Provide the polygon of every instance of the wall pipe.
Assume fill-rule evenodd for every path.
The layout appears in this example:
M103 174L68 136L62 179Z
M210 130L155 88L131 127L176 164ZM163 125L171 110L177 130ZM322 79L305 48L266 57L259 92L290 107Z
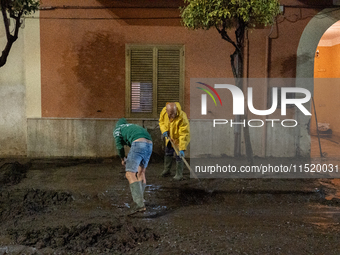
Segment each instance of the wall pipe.
M244 57L244 62L243 77L246 79L243 79L243 93L245 97L245 103L244 101L245 107L244 106L245 111L245 115L247 118L248 120L248 113L247 100L248 80L247 78L249 78L249 45L248 30L245 31L244 44L244 53L243 51ZM246 152L245 153L246 155Z
M264 69L265 76L264 74L265 80L265 84L263 94L265 110L267 108L268 102L268 89L269 87L268 80L270 76L270 61L271 39L270 37L273 31L273 24L268 35L266 35L265 40L265 71ZM268 125L266 121L267 116L263 116L265 124L263 127L262 138L262 149L261 153L263 157L266 157L267 155L266 151L267 147L267 125Z

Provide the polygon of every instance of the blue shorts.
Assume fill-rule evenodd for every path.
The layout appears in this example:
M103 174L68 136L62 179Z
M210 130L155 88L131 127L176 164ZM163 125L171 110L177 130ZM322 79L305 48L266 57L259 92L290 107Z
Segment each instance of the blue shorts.
M153 145L152 143L142 142L132 142L131 147L127 157L126 166L126 171L137 173L138 171L138 167L141 166L142 168L146 168L150 159L152 152Z

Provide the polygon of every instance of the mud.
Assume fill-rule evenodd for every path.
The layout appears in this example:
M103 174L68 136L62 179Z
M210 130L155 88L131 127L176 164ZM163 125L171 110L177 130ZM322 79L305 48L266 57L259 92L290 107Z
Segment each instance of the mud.
M67 203L72 201L73 199L72 195L66 192L59 191L47 191L31 189L32 190L18 190L4 191L0 193L0 220L5 221L19 217L30 216L41 213L46 213L51 210L53 210L52 206L53 207L59 206Z
M175 183L171 177L163 178L158 177L164 165L157 160L152 161L147 170L147 186L144 197L146 201L147 213L131 217L126 216L132 201L128 184L124 176L125 172L118 158L103 159L24 159L3 163L0 167L0 254L340 254L340 187L337 179L205 179L198 181L189 177L189 171L184 171L184 180Z
M20 182L22 179L26 177L26 174L27 170L31 167L31 163L21 164L20 163L16 161L12 163L4 163L0 168L0 184L1 186L6 185L14 185Z
M151 240L156 242L159 238L159 236L152 232L152 230L144 226L135 226L126 222L108 222L100 224L96 223L88 224L81 224L74 226L67 227L65 226L54 228L46 228L38 230L29 231L23 230L9 230L8 233L14 240L17 243L28 246L33 246L39 249L47 247L54 249L58 252L64 252L72 254L79 253L89 253L87 254L100 253L127 252L133 250L143 242Z

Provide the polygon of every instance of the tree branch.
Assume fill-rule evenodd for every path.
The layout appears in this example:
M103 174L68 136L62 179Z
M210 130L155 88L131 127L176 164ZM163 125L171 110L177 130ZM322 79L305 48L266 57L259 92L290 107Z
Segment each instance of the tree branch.
M232 44L235 48L236 49L238 49L238 47L236 43L230 38L227 32L226 22L224 21L221 29L219 29L216 25L216 28L221 35L222 39L223 39Z
M0 2L1 6L0 6L4 22L5 29L6 33L7 42L5 47L0 58L0 67L4 66L6 64L9 53L14 42L17 40L19 31L21 25L20 20L23 13L23 11L20 11L17 16L14 16L15 23L16 21L14 34L13 36L10 32L10 28L9 19L7 15L7 8L8 8L6 0L0 0Z
M0 6L3 18L6 34L7 39L9 39L11 35L10 33L9 26L10 26L9 23L9 19L7 15L7 11L6 13L7 7L6 0L1 0L0 3L1 6Z
M237 51L236 49L232 55L230 55L231 61L230 59L231 63L232 71L235 78L238 78L238 76L235 64L235 56L237 56Z
M14 35L15 41L18 37L18 35L21 24L20 20L22 16L23 12L24 11L20 11L18 14L18 15L15 19L16 24L15 25L15 30Z
M230 56L230 60L233 74L235 78L239 78L239 76L240 76L235 64L235 58L236 56L238 60L238 61L242 61L240 62L238 62L238 66L243 63L242 58L242 55L238 55L242 53L241 48L243 48L238 45L239 43L239 39L238 39L236 31L235 31L237 42L235 43L230 37L227 32L227 29L226 22L224 21L221 29L220 29L216 26L215 26L217 30L221 35L222 39L226 40L228 42L234 46L235 50ZM241 57L237 57L239 56L241 56Z
M238 47L241 48L243 47L244 42L244 38L245 30L247 26L247 22L246 24L242 19L239 19L238 22L238 26L236 30L235 31L236 38Z

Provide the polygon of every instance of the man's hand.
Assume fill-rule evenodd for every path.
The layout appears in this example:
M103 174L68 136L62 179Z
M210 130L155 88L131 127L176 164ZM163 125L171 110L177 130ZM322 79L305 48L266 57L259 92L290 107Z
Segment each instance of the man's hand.
M168 138L169 138L168 135L168 131L166 131L163 133L163 137Z
M121 163L124 167L126 164L126 160L127 160L125 156L124 159L121 159Z
M179 153L180 158L181 157L184 157L185 155L184 151L182 149Z

